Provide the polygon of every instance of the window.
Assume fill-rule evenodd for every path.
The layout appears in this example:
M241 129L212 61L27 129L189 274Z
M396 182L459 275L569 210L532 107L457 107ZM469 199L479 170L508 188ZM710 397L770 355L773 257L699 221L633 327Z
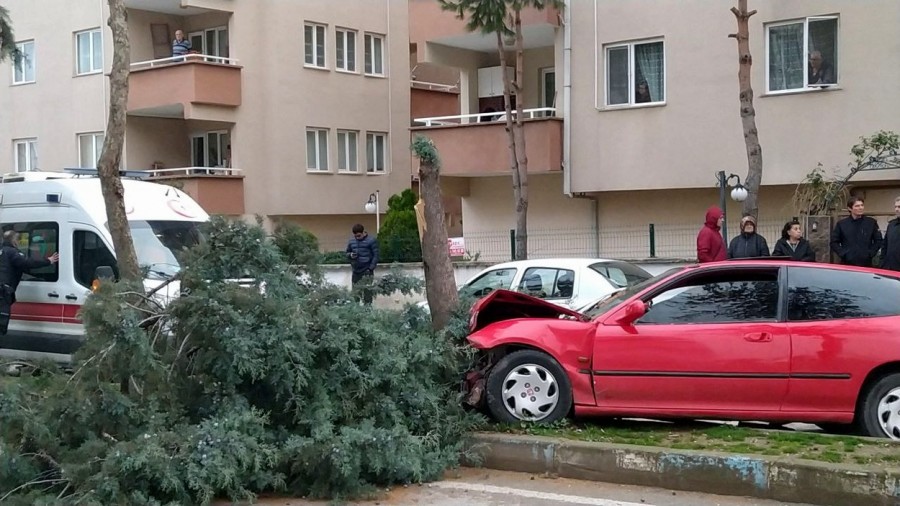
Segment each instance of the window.
M384 76L383 59L383 51L384 39L381 35L365 34L365 73L370 75Z
M306 23L304 27L305 65L315 67L324 68L326 64L325 55L325 37L326 25Z
M649 307L645 315L637 321L643 324L680 324L735 323L777 320L779 295L778 268L768 269L739 269L728 271L714 271L692 276L688 280L669 287L660 292L649 295Z
M476 297L481 297L496 289L510 289L514 278L518 269L510 268L505 269L498 269L486 272L474 280L465 285L461 290L461 294L470 295Z
M838 58L838 17L812 17L797 21L767 26L767 85L770 92L793 90L837 84Z
M337 135L338 147L338 170L344 172L358 172L357 152L358 144L358 132L352 131L338 131Z
M610 46L606 48L606 88L607 105L631 105L643 103L656 103L665 102L665 66L664 43L659 41Z
M379 133L367 133L367 172L372 173L381 173L385 172L386 158L386 143L387 135Z
M20 54L21 58L19 62L13 64L13 84L22 84L35 82L35 54L34 41L21 42L16 44L16 48Z
M118 272L116 259L99 235L91 231L77 230L73 234L73 257L74 279L81 285L89 288L93 281L97 267L104 266L112 267L117 280Z
M540 85L541 93L540 98L541 100L540 107L547 108L554 108L556 103L555 76L555 69L551 67L549 68L544 68L540 70ZM552 114L545 114L548 116L552 116Z
M355 58L356 42L357 33L354 31L339 29L336 32L336 68L340 70L351 72L356 72L356 62Z
M529 268L525 272L517 290L528 295L544 299L563 298L569 298L573 295L574 281L574 271L565 269L547 268Z
M190 33L188 37L191 43L192 49L206 55L224 58L229 58L229 40L227 27L218 27ZM207 61L219 63L227 63L210 57Z
M101 72L103 67L102 46L102 38L100 29L95 29L76 33L76 56L77 60L76 69L78 75Z
M650 274L644 270L631 264L623 262L604 262L592 264L590 268L599 273L620 287L631 287L647 279L652 278Z
M216 132L208 132L192 136L192 167L227 167L229 164L230 136L227 131L218 131Z
M16 246L28 259L43 259L59 251L58 236L59 226L54 222L32 222L28 223L7 223L2 225L2 231L15 230L18 234L19 241ZM59 274L58 263L31 270L23 274L22 281L28 281L54 282L58 280Z
M842 271L814 268L798 268L790 267L788 271L788 319L794 321L811 321L900 315L900 280L868 273Z
M37 149L37 139L20 139L14 141L15 171L20 172L32 171L38 169Z
M79 156L80 163L79 167L86 168L97 168L104 140L104 132L98 132L96 133L87 133L78 135Z
M309 128L306 132L307 160L307 170L328 171L328 151L327 146L328 142L328 130Z

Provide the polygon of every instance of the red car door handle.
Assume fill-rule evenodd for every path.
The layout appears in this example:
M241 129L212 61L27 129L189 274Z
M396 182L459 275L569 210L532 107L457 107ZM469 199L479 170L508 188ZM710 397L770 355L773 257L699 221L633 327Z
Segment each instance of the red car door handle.
M748 333L744 335L744 340L752 342L770 342L772 338L770 334L766 332L761 332L759 333Z

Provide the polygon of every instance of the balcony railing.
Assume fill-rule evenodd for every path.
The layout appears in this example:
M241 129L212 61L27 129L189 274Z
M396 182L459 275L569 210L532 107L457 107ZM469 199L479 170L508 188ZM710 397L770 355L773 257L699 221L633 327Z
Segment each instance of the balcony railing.
M413 126L424 126L429 127L495 122L501 122L505 121L506 115L505 111L499 111L485 113L458 115L417 118L413 119ZM554 117L556 112L555 108L544 107L540 108L523 109L523 119L530 119ZM512 114L513 120L517 116L517 111L513 109Z
M160 66L191 62L197 62L214 63L226 65L238 65L238 59L196 53L192 53L181 56L175 56L152 60L142 61L131 63L130 69L133 71L156 67Z
M190 177L199 175L220 176L243 176L241 169L217 167L180 167L182 168L152 169L147 171L151 177Z
M430 90L436 91L451 92L459 92L459 84L449 84L428 82L426 81L411 80L411 86L414 88Z

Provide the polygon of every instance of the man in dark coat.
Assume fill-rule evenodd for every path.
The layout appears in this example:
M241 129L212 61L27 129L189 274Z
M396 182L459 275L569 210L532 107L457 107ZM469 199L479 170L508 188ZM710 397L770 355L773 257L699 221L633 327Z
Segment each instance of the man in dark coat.
M851 215L839 221L832 232L830 245L832 250L840 259L839 264L872 267L873 259L882 247L883 239L877 221L870 217L864 215L864 202L862 198L856 197L850 197L847 206Z
M53 253L49 258L43 259L28 258L17 246L19 240L18 233L11 229L3 233L3 240L0 249L0 335L6 335L10 318L11 306L16 301L15 293L24 273L39 268L58 263L59 253Z
M724 240L720 232L724 216L723 210L716 206L712 206L707 210L704 224L697 236L697 255L699 263L721 261L726 259L726 250Z
M756 232L756 220L751 216L744 216L741 220L740 225L741 233L737 236L733 238L729 246L727 255L729 259L744 258L753 258L757 257L770 256L769 248L764 237Z
M881 268L891 270L900 271L900 196L894 201L895 218L889 222L885 232L881 258Z
M362 224L355 224L352 229L353 237L349 240L346 251L351 263L352 269L352 284L355 286L367 278L370 280L373 276L379 260L379 248L376 238L369 236ZM372 295L368 290L364 290L363 298L366 303L371 303L372 299Z

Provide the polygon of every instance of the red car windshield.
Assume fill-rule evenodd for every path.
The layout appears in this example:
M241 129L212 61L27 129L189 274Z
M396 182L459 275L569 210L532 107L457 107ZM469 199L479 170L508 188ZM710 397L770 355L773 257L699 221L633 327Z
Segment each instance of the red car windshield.
M583 312L588 319L593 319L618 307L620 304L648 287L683 271L685 267L676 267L626 288L621 289L605 299L602 299Z

